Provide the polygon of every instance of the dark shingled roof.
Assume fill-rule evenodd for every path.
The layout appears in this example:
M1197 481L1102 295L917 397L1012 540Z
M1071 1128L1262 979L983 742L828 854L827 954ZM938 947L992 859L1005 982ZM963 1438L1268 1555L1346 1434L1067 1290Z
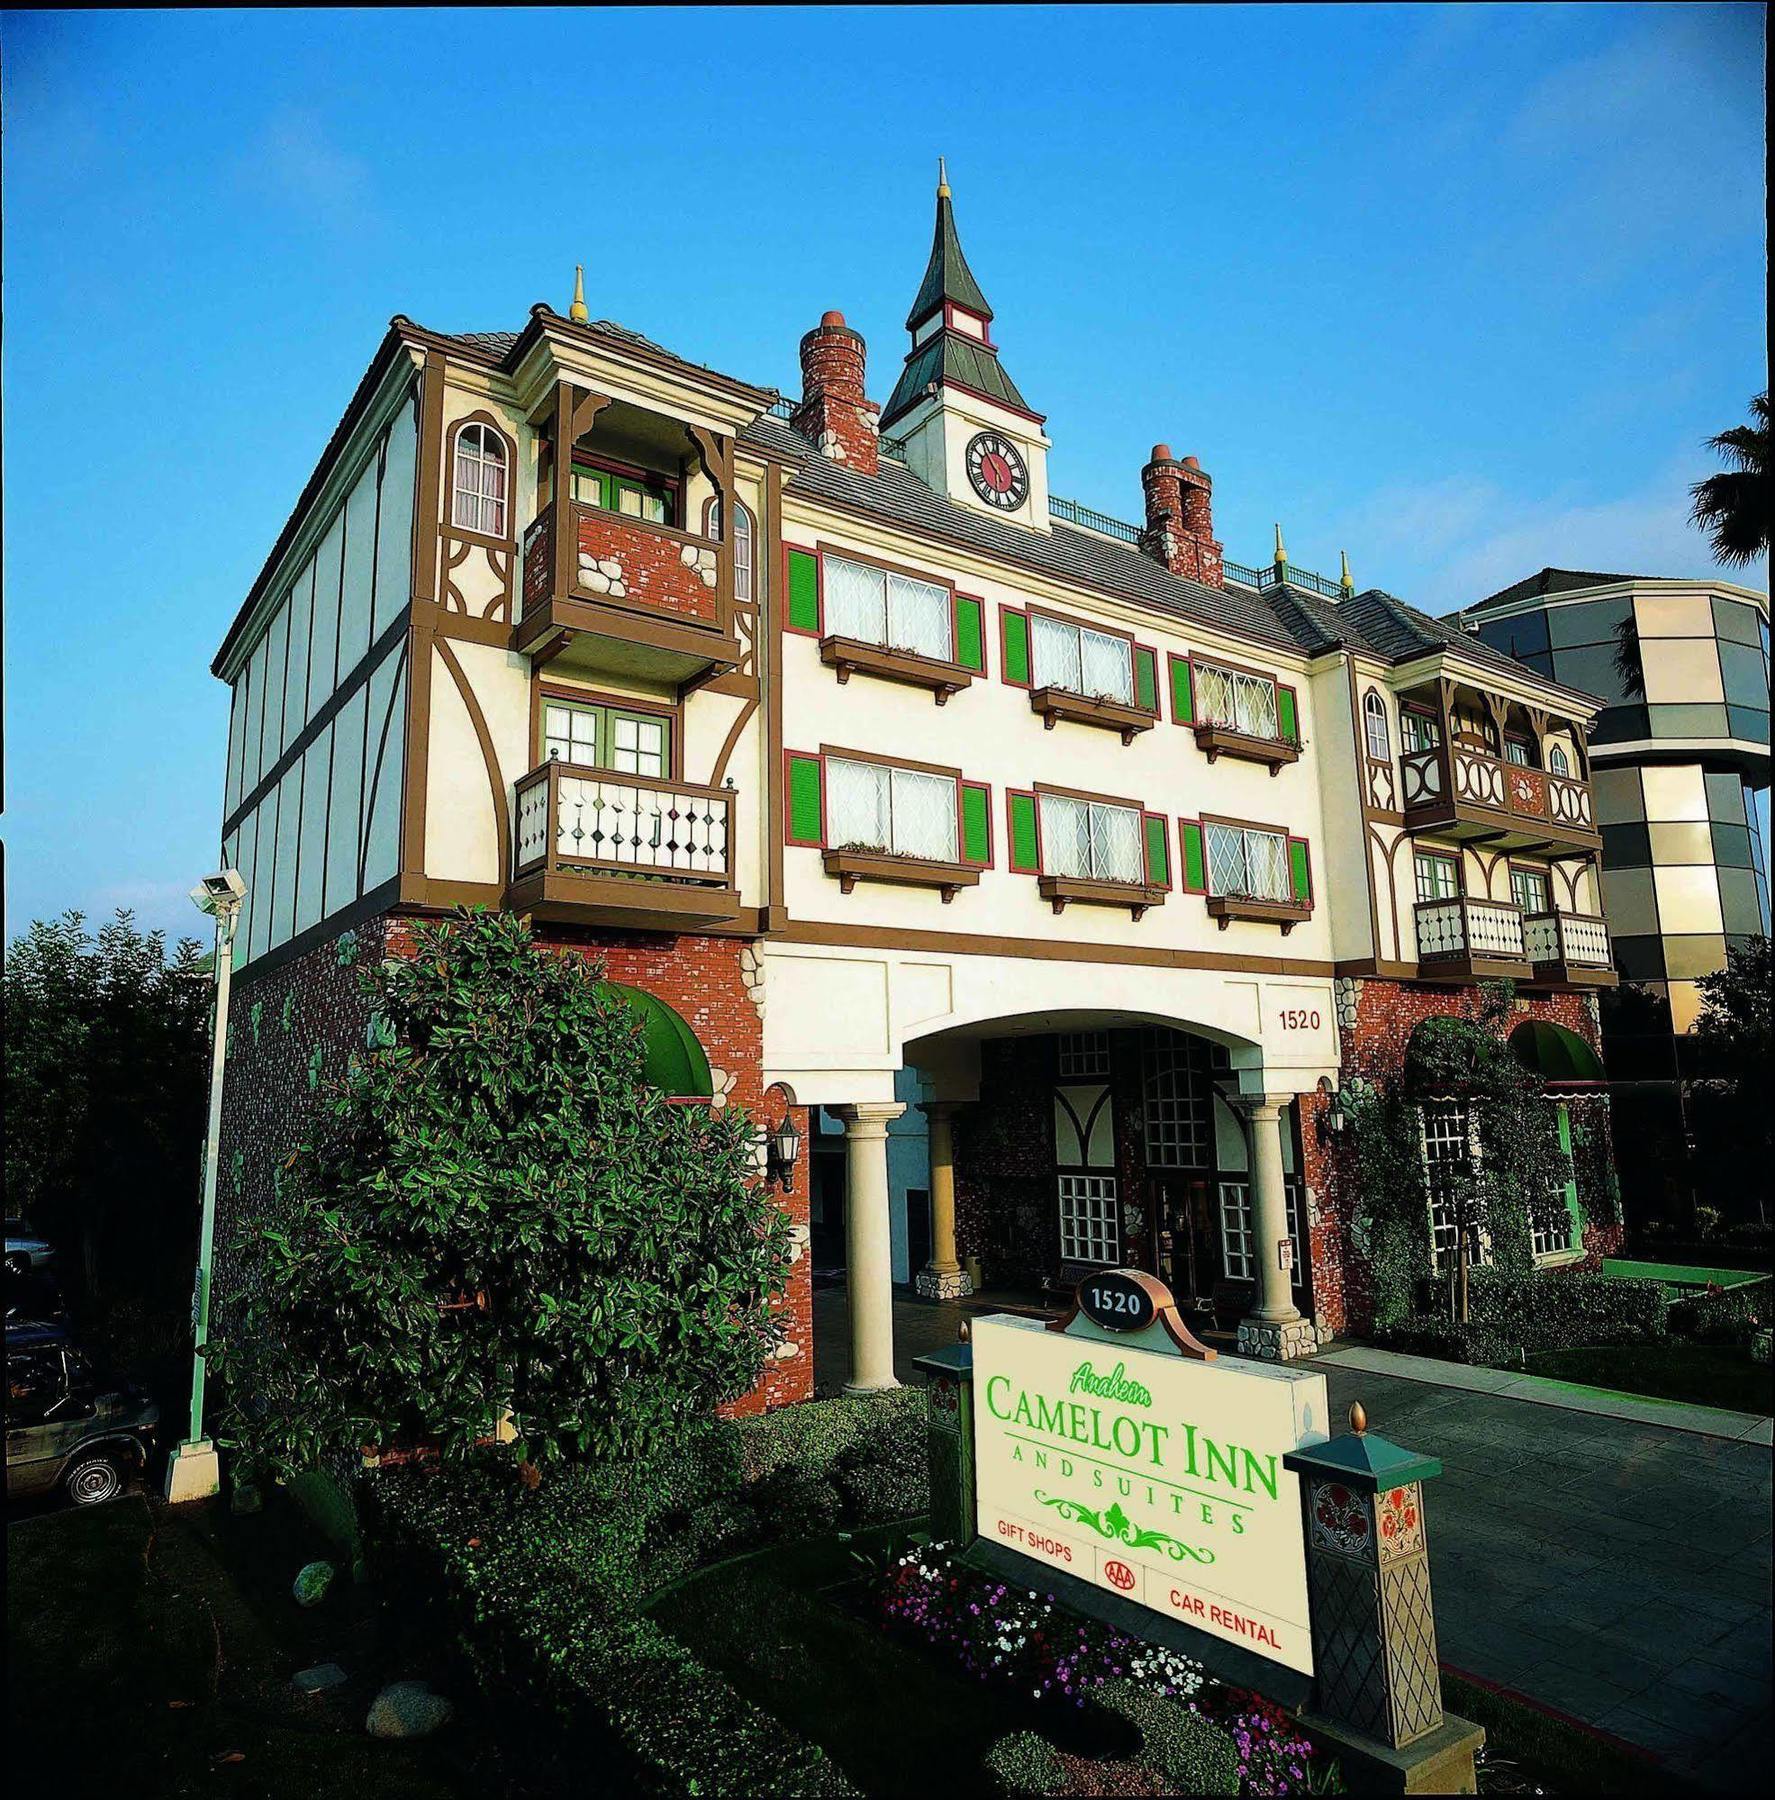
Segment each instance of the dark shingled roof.
M1520 600L1569 592L1621 582L1651 578L1621 574L1574 571L1546 567L1536 574L1501 590L1461 610L1469 614L1504 606Z
M994 315L970 270L960 246L954 222L952 202L946 189L939 189L932 249L923 279L905 325L909 331L945 301L960 305L990 320Z
M1030 409L1013 382L1004 371L994 350L946 328L915 350L907 360L880 417L886 425L915 406L929 383L949 381L1029 414Z

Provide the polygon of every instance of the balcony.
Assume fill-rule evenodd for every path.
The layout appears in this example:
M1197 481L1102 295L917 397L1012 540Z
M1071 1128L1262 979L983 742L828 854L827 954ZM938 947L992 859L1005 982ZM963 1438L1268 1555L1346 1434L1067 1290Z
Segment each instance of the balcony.
M517 782L512 881L506 900L512 909L555 920L628 928L685 930L735 922L741 909L733 871L732 792L690 783L662 781L552 761Z
M1601 841L1595 822L1589 783L1518 764L1457 744L1451 752L1443 745L1402 755L1400 762L1405 823L1409 830L1431 829L1454 838L1483 838L1501 848L1599 849Z
M1527 981L1533 973L1525 945L1523 913L1514 905L1463 897L1419 902L1414 910L1420 979L1463 983L1501 977Z
M695 681L734 667L739 653L732 626L731 565L718 540L581 502L566 505L567 541L557 543L558 502L544 507L523 539L522 610L515 637L516 648L587 673L612 672L680 682Z
M1533 968L1531 986L1547 988L1568 989L1618 986L1606 923L1600 916L1554 912L1527 915L1523 928L1526 954Z
M1136 735L1153 728L1155 716L1136 706L1104 695L1086 696L1050 685L1033 689L1030 694L1031 709L1043 717L1045 728L1050 730L1063 721L1115 731L1121 736L1124 745L1131 744Z

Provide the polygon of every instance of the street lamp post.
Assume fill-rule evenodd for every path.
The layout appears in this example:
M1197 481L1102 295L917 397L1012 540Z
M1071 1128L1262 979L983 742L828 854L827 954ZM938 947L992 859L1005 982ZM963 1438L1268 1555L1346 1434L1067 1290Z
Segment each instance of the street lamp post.
M205 878L190 894L199 910L214 916L216 997L212 1037L211 1081L204 1157L200 1240L193 1295L194 1349L189 1432L167 1464L166 1499L175 1503L215 1495L220 1489L218 1456L214 1444L204 1435L205 1349L207 1341L223 1089L233 940L247 886L236 870L225 870Z

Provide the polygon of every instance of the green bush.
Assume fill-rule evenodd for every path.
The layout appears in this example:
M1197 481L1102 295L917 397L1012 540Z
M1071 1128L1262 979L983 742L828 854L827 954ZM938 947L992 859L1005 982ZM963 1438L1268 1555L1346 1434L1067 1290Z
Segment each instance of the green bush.
M1701 1342L1718 1343L1747 1343L1758 1327L1769 1323L1775 1311L1775 1283L1765 1276L1762 1280L1729 1288L1713 1288L1672 1302L1669 1309L1669 1327L1673 1334Z
M1065 1795L1068 1786L1066 1773L1052 1745L1034 1731L1025 1730L1005 1736L994 1743L984 1759L984 1767L1008 1800L1036 1800L1040 1797Z
M837 1795L854 1792L822 1751L745 1699L640 1610L649 1595L705 1565L764 1543L831 1529L888 1522L924 1506L924 1394L900 1391L811 1403L738 1422L712 1421L641 1463L562 1465L532 1489L519 1480L509 1458L488 1451L464 1464L380 1471L369 1483L367 1513L381 1562L446 1593L476 1679L538 1694L565 1724L608 1737L629 1785L647 1793Z
M1224 1727L1172 1699L1164 1698L1131 1681L1121 1679L1092 1690L1091 1703L1134 1726L1141 1733L1142 1749L1138 1758L1161 1778L1168 1793L1197 1795L1238 1795L1241 1784L1240 1758L1232 1737Z
M1463 1327L1441 1316L1407 1318L1386 1332L1384 1340L1393 1346L1475 1364L1519 1366L1525 1354L1546 1350L1657 1341L1667 1334L1665 1291L1658 1281L1614 1278L1584 1270L1530 1271L1484 1268L1472 1271L1469 1281L1470 1322Z

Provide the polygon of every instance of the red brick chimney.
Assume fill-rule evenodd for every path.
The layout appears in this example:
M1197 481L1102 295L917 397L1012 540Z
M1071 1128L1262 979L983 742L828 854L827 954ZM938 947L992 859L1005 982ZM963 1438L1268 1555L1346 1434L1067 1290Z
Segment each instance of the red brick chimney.
M878 406L865 398L866 345L862 335L847 326L842 313L835 310L824 313L819 325L799 342L804 395L790 417L794 428L813 442L823 455L845 466L873 476L878 470Z
M1142 549L1172 572L1213 587L1225 588L1221 543L1213 537L1211 478L1201 470L1195 456L1175 460L1168 445L1157 444L1142 472L1147 524L1141 540Z

